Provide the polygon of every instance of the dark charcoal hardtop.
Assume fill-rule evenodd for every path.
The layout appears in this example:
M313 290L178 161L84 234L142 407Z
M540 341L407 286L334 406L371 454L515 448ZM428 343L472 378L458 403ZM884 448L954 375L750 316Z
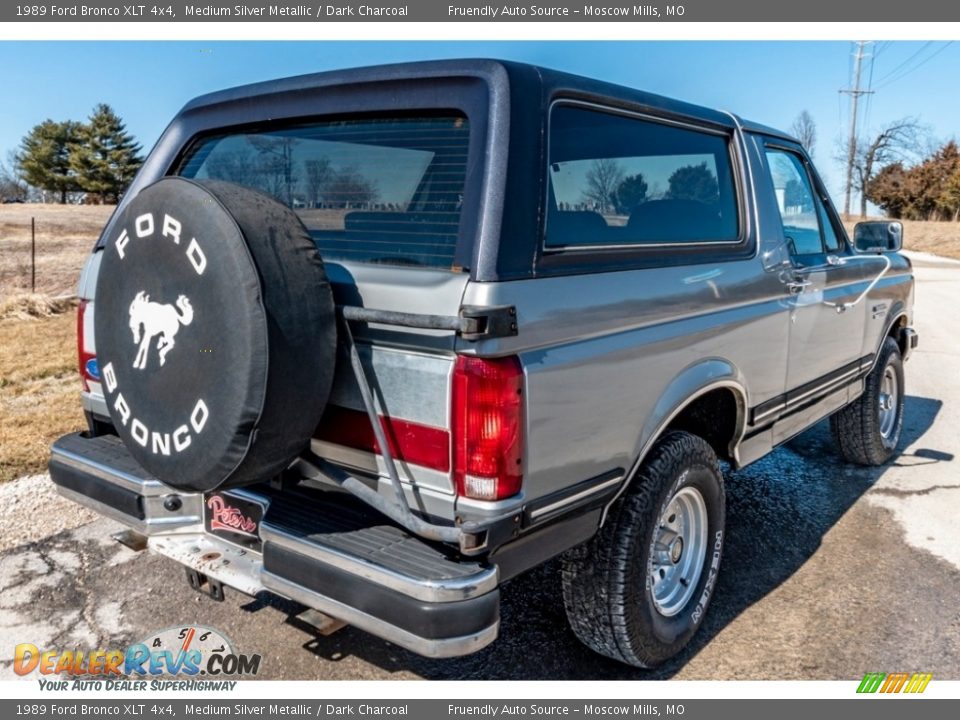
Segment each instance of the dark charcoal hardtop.
M452 109L466 113L471 126L470 169L454 266L469 271L474 280L488 281L524 278L537 272L543 218L542 207L546 193L546 172L548 111L554 100L565 99L684 121L733 133L738 126L791 140L788 136L760 125L743 124L734 115L631 88L526 64L484 59L417 62L317 73L250 84L200 96L186 104L162 135L127 194L127 199L165 175L174 174L195 139L211 133L303 121L321 116L360 115L394 111L406 113ZM102 239L111 235L113 220L105 228Z

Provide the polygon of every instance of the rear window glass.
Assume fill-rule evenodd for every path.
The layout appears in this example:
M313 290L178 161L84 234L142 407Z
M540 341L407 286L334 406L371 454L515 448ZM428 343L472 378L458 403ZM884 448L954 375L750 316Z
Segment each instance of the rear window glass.
M454 260L466 174L469 133L467 118L451 114L443 117L352 119L319 122L269 131L224 134L202 138L192 149L177 174L188 178L225 180L264 192L296 211L326 259L401 265L451 268Z
M663 244L670 243L737 242L739 235L736 197L727 136L609 113L570 106L556 106L551 117L549 171L550 187L545 247Z

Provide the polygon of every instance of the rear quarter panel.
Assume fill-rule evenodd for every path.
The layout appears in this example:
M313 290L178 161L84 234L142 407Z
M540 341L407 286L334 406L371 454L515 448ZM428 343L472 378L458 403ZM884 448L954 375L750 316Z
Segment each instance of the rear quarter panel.
M526 449L524 495L530 500L618 468L628 470L671 414L703 387L722 384L738 387L744 403L751 407L783 392L788 332L782 287L774 273L764 272L759 258L745 261L550 278L502 283L471 283L465 292L464 304L517 306L519 336L462 346L459 351L488 355L518 353L526 376Z

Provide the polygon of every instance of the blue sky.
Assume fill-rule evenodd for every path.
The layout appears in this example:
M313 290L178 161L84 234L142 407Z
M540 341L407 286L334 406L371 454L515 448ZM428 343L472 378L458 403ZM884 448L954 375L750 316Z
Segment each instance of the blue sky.
M0 41L0 67L4 68L4 101L0 116L0 160L36 124L47 118L84 120L96 103L110 103L148 150L177 110L190 98L212 90L272 78L338 68L398 61L456 57L496 57L530 62L628 85L708 106L731 110L758 122L787 129L800 111L808 109L819 129L815 160L837 202L841 200L843 170L833 158L837 139L848 131L848 101L837 90L850 85L853 46L845 42L670 41L666 42L450 42L428 41L404 42L119 42L18 42ZM876 93L863 101L861 123L869 130L906 115L919 117L939 140L960 136L960 95L950 88L960 71L960 43L874 42L866 50L874 57L864 65L864 84L871 80Z

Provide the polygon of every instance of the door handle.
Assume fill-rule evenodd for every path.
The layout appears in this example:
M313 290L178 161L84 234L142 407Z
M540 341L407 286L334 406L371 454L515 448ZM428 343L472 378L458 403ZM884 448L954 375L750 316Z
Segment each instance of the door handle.
M806 288L813 284L811 280L801 280L792 280L787 282L786 285L790 294L794 295L802 293Z

